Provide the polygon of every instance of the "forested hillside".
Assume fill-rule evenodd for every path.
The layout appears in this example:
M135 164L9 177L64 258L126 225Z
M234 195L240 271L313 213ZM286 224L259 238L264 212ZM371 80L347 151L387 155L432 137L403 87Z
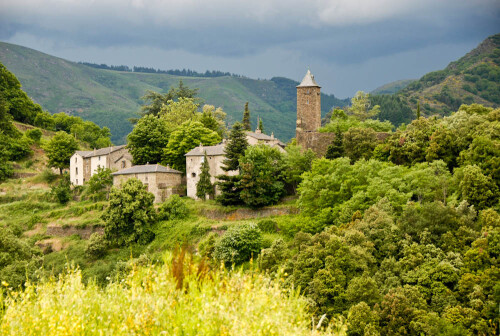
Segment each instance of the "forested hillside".
M0 43L0 61L18 77L24 89L33 100L52 113L63 111L68 113L110 128L113 142L117 144L124 144L126 135L133 129L127 118L135 117L142 103L141 98L148 90L159 92L167 92L171 86L177 86L180 79L190 88L199 88L199 96L208 104L222 107L227 114L229 124L241 120L244 106L248 100L252 116L252 128L257 127L257 117L262 118L268 133L274 132L275 136L286 142L295 134L296 110L296 81L284 78L274 78L270 80L255 80L247 78L230 76L214 77L186 77L160 73L152 73L106 70L68 61L27 48L6 43ZM343 106L349 101L336 99L333 95L322 94L322 109L324 115L334 106Z
M462 104L469 104L476 103L491 107L500 107L500 33L489 37L476 48L458 60L449 64L445 69L429 73L425 75L417 81L411 83L408 87L401 91L401 96L415 110L418 102L424 114L429 115L437 114L442 115L447 115L458 108Z

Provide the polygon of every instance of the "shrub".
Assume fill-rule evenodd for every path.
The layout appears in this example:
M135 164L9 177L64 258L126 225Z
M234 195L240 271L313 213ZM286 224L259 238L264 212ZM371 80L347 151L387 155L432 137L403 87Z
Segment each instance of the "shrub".
M89 258L93 259L97 259L105 255L108 245L108 243L102 234L97 233L93 233L90 237L88 244L85 250L85 255Z
M142 182L134 178L128 180L122 185L121 189L112 188L110 195L109 205L101 217L105 224L105 236L107 240L119 246L128 245L135 242L142 244L148 243L153 239L155 235L151 228L155 223L157 218L153 203L154 199L154 195L146 190Z
M25 136L31 139L36 143L39 143L41 139L42 135L42 131L40 129L36 128L35 129L31 129L26 131L25 134Z
M175 195L170 196L169 199L164 202L160 207L158 211L158 216L160 220L169 220L182 219L186 218L189 214L190 210L186 204L179 195L173 194Z
M58 175L53 172L49 167L42 172L41 177L42 181L44 181L50 184L51 183L55 181L58 177Z
M257 225L260 230L265 233L276 233L277 231L277 222L271 219L264 219L260 221L259 221Z
M274 241L270 247L262 250L259 256L258 261L259 268L263 270L268 270L272 272L277 271L279 266L288 258L289 254L289 250L284 240L280 238Z
M212 232L203 239L202 239L198 245L198 250L200 255L205 258L210 259L212 260L216 242L218 236L216 233Z
M65 204L68 203L71 198L71 189L70 184L69 177L66 173L60 180L59 183L51 188L51 193L55 199L57 201L61 204Z
M245 224L238 226L234 226L229 229L215 245L214 254L216 259L227 264L233 263L237 265L249 260L252 256L256 256L260 251L262 244L261 232L255 224L251 223L252 224Z

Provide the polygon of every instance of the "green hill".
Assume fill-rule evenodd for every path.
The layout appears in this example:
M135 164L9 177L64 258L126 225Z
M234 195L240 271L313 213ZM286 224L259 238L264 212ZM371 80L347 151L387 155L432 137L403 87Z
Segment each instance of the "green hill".
M248 100L252 115L252 126L255 127L257 116L262 118L267 132L272 132L283 141L287 141L294 136L296 115L296 82L286 78L277 77L270 80L256 80L238 77L185 77L165 74L114 71L95 68L48 55L26 47L0 42L0 62L16 75L28 95L45 109L52 113L63 111L70 114L79 116L111 129L113 141L118 144L125 142L126 136L133 128L127 119L136 116L142 102L140 98L148 90L164 92L181 80L190 87L199 89L199 96L208 104L222 107L227 114L229 123L240 120L245 102ZM340 100L331 95L322 95L322 107L324 115L334 106L345 106L349 100Z
M389 94L393 94L398 92L405 88L410 84L416 80L414 79L408 79L404 80L400 80L385 84L377 88L370 92L370 94L375 95Z
M500 107L500 33L487 38L476 48L458 60L450 63L445 69L429 73L402 90L401 94L414 111L418 101L423 113L427 115L437 114L446 115L458 109L461 104L469 104L476 103L491 107Z

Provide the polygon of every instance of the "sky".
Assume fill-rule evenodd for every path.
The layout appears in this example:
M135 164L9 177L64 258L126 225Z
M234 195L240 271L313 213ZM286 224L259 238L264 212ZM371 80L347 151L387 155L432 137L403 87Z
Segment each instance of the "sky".
M368 92L379 86L396 80L418 78L428 72L444 68L448 63L461 57L487 37L500 32L500 1L492 0L251 0L0 0L0 40L21 45L73 61L82 61L112 65L144 66L165 69L217 70L239 74L253 78L269 78L280 76L300 81L309 67L324 92L343 98L350 97L360 90Z

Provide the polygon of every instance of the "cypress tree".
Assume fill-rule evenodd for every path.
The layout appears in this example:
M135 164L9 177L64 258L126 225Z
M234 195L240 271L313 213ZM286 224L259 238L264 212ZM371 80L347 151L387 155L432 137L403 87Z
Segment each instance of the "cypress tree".
M200 178L196 186L197 191L196 192L196 196L201 199L205 200L206 199L206 195L213 196L213 190L214 192L213 186L210 180L210 173L209 171L210 169L206 152L205 150L204 157L204 162L202 163L201 170Z
M262 119L259 118L259 123L258 127L261 132L264 133L263 123Z
M225 147L225 157L222 168L226 172L231 171L240 170L239 161L240 158L244 153L248 145L242 123L235 123L232 128L227 145ZM221 193L216 200L223 205L232 205L243 204L240 195L241 190L239 183L241 179L241 175L240 174L232 176L221 175L217 176L218 181L216 183Z
M419 119L421 115L420 109L420 105L418 101L417 103L417 110L416 115L417 113L417 119Z
M250 131L251 130L250 117L250 112L248 106L249 103L247 102L246 101L245 105L243 117L243 122L242 120L244 130Z
M326 159L333 159L344 156L343 135L338 126L335 133L335 137L331 144L328 147L325 156Z

